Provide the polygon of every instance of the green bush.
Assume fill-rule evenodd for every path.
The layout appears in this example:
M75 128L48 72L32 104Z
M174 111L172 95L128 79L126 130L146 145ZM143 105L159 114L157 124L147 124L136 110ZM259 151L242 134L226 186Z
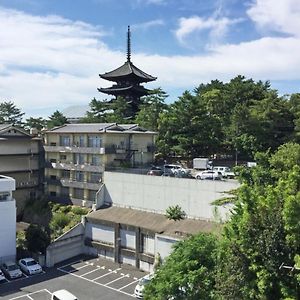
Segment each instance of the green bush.
M75 206L73 208L72 206L71 212L76 215L85 215L89 212L88 211L87 209Z
M183 211L179 205L175 205L177 206L170 206L166 209L166 213L165 215L168 219L173 220L177 220L184 219L186 215L184 211Z
M47 231L42 227L38 225L35 225L31 224L26 231L26 244L27 248L29 251L37 253L38 252L45 253L45 251L47 247L50 243L50 237Z
M63 228L67 225L68 225L71 220L71 218L67 215L63 213L55 213L52 218L52 219L50 223L50 228L53 230L58 230L59 228Z

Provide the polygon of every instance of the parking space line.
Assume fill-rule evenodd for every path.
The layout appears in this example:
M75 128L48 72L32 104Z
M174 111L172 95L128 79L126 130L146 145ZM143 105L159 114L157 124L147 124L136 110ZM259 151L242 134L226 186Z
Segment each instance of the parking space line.
M121 290L116 289L110 286L106 286L106 285L100 283L82 276L69 272L59 268L56 268L60 271L64 273L71 274L69 275L74 276L90 282L107 288L112 290L117 291L131 297L136 297L132 294L130 294L125 292Z
M34 291L36 292L29 293L25 295L21 295L10 299L8 300L13 300L18 299L23 297L27 297L32 300L35 300L31 297L29 296L40 292L41 292L45 291L49 293L50 295L51 293L46 289L41 289L43 290Z
M134 283L138 282L139 280L140 279L136 280L118 289L118 291L120 291L125 288L133 284Z
M94 272L99 270L98 269L97 267L97 269L87 272L81 275L82 277L89 274Z
M113 273L117 273L118 270L121 270L121 268L117 268L119 269L112 270L109 272L105 274L94 279L92 280L94 281L98 279L102 278L108 275Z
M77 263L82 262L82 260L77 260L79 261L72 262L68 264L61 266L58 268L63 268L71 265Z
M106 285L108 285L119 280L124 278L125 276L126 278L126 275L124 275L120 277L105 284ZM128 277L129 276L127 276L127 277Z

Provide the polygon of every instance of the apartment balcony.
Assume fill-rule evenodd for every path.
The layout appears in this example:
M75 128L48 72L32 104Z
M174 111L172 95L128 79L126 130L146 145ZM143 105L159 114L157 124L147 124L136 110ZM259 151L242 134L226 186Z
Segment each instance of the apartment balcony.
M100 173L104 172L104 166L97 166L86 163L82 164L76 164L69 162L46 162L46 168L50 168L62 170L69 170L84 171L91 172Z
M35 180L21 181L17 181L16 184L16 188L19 189L27 188L31 188L35 187L39 185L39 181L37 179Z
M62 186L66 187L79 188L83 189L98 190L100 187L100 181L99 183L85 182L76 181L68 179L61 179L60 181L62 185Z
M109 154L116 153L116 146L114 145L106 145L102 147L89 147L69 146L44 146L45 153L46 152L53 152L68 153L72 153L91 154Z

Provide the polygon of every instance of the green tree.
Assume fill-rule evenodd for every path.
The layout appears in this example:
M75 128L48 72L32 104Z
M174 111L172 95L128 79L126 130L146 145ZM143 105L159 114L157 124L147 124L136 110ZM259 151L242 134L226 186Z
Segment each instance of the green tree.
M49 120L47 122L47 127L50 128L51 128L63 125L67 123L67 119L60 111L56 110L49 118Z
M258 166L240 173L240 178L242 185L238 190L233 214L230 221L225 227L224 238L224 248L217 278L217 283L220 299L298 299L300 295L297 289L297 279L296 274L288 275L280 269L280 264L284 263L293 266L297 256L300 252L300 240L299 236L300 222L298 215L300 211L300 194L299 190L300 182L300 144L286 144L281 146L275 154L261 153L256 156Z
M46 120L41 117L35 118L31 117L25 120L27 121L24 124L24 128L28 130L31 128L35 128L39 131L46 126L47 122Z
M47 247L50 243L50 237L46 230L40 226L38 225L31 224L26 231L26 241L27 249L32 252L38 252L45 253Z
M136 116L135 122L139 124L141 126L147 129L157 131L158 129L158 125L159 115L164 112L165 112L167 108L167 104L165 104L165 101L168 96L166 92L165 92L160 88L159 88L152 90L148 95L143 98L143 103L140 107L140 109L137 115Z
M6 102L4 102L0 103L0 125L1 123L17 125L22 125L22 118L24 114L20 109L16 107L14 103L10 101Z
M145 291L144 299L158 300L165 299L178 299L190 300L207 299L205 300L214 299L214 291L215 282L214 278L216 269L218 243L215 236L210 234L199 234L179 242L174 245L173 251L163 264L160 266L151 282L146 286Z
M81 119L81 123L103 123L108 122L107 119L107 113L109 109L110 104L107 101L107 100L100 101L93 98L89 104L90 108L90 111L87 112L84 118Z

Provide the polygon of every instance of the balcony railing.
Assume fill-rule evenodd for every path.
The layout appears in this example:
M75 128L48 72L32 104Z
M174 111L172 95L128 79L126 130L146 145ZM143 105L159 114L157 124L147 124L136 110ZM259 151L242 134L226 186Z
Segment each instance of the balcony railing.
M68 179L61 179L61 182L62 186L67 187L79 188L84 189L98 190L100 186L101 183L83 182L76 181Z
M99 173L104 172L104 167L102 166L97 166L86 163L82 164L75 164L71 162L46 162L46 168L50 168L64 170L71 170L82 171L93 172L97 172Z
M37 186L39 184L38 180L30 180L26 181L17 181L16 184L16 188L28 188Z

